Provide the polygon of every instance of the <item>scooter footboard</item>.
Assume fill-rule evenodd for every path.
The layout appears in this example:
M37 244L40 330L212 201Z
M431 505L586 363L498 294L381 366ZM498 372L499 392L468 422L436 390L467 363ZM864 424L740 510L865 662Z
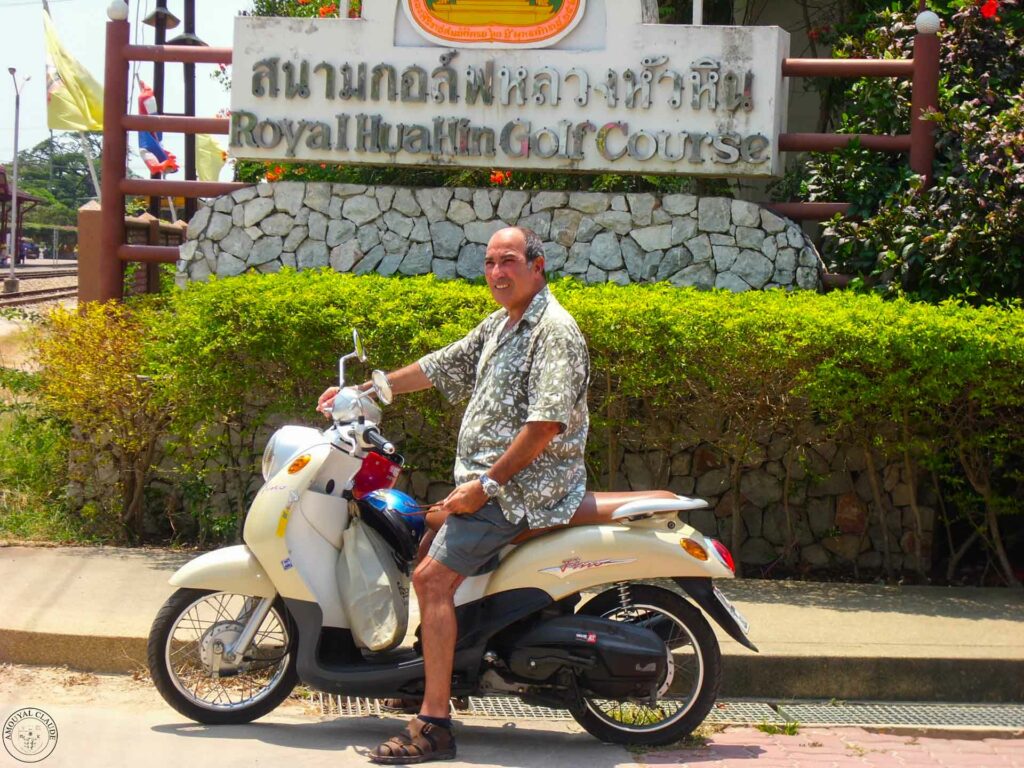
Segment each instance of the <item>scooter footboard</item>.
M245 545L237 545L216 550L197 557L180 568L170 579L170 584L179 587L214 590L249 596L272 598L276 596L277 592L267 573Z

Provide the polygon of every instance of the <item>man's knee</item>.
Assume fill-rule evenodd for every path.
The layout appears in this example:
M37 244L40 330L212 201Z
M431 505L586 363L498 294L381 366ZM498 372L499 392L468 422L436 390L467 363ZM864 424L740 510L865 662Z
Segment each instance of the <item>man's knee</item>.
M414 571L412 582L417 595L422 599L440 599L451 598L463 578L458 573L432 558L426 557Z

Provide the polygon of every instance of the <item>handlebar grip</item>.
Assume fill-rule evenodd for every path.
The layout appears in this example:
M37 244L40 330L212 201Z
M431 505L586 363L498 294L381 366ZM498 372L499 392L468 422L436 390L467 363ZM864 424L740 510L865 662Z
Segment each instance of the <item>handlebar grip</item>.
M375 429L366 429L363 434L364 438L383 453L387 455L392 455L396 452L396 448L391 442L387 440Z

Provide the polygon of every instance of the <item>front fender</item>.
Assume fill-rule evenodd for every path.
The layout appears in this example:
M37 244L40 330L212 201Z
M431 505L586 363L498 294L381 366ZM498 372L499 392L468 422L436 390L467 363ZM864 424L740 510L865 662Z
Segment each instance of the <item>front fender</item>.
M170 584L177 587L208 589L242 595L273 598L277 595L277 591L266 572L246 546L238 545L216 550L197 557L180 568L170 579Z

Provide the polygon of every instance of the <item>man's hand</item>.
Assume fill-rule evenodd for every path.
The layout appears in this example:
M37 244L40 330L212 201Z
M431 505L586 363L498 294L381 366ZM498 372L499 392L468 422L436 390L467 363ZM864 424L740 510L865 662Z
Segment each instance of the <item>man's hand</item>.
M340 387L330 387L319 397L317 411L321 412L326 417L330 418L330 412L333 407L334 399L340 391Z
M464 515L474 514L487 503L488 499L479 480L472 480L457 487L441 502L434 506L447 514Z

